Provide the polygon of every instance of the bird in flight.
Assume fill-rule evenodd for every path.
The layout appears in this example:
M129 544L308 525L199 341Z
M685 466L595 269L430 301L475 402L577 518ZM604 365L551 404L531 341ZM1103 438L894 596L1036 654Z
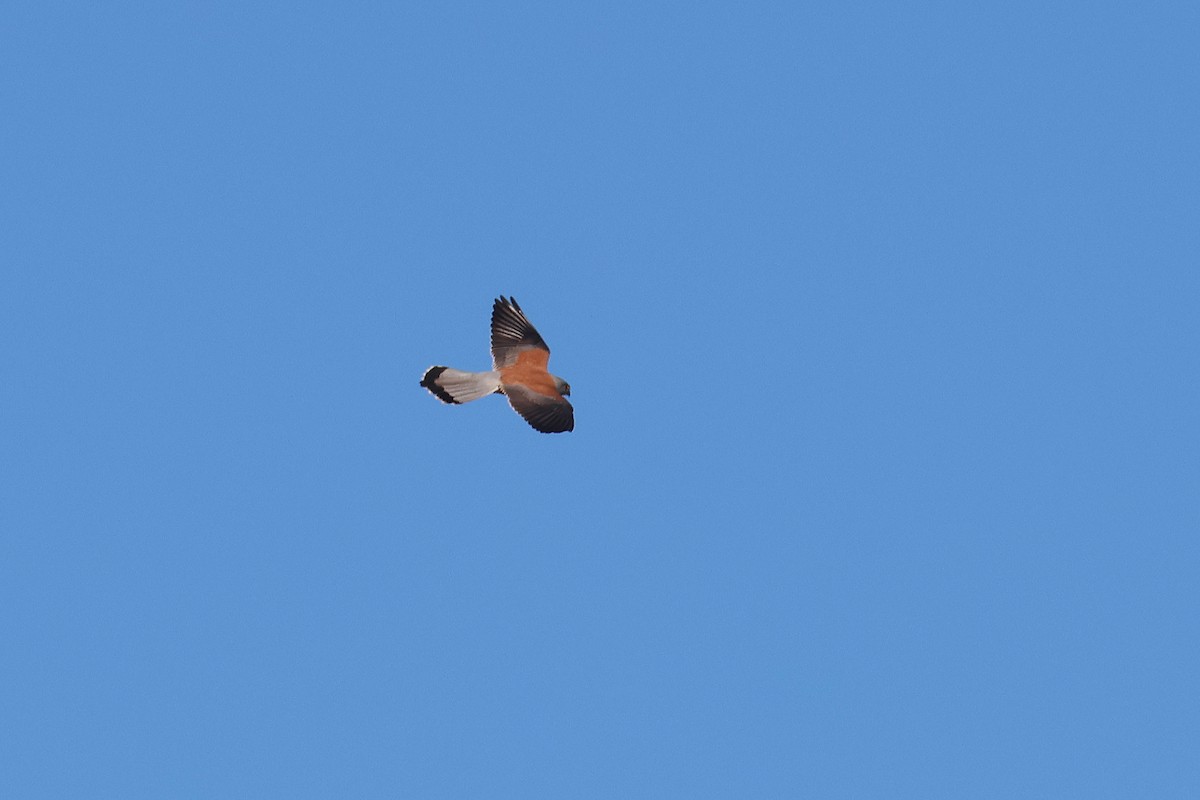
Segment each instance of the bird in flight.
M494 370L486 372L466 372L443 366L433 366L426 371L420 384L444 403L457 404L472 401L493 393L505 395L513 409L535 429L544 433L568 432L574 429L573 409L566 396L570 395L570 386L565 380L548 372L549 347L525 316L515 299L502 296L494 301L491 324L491 348Z

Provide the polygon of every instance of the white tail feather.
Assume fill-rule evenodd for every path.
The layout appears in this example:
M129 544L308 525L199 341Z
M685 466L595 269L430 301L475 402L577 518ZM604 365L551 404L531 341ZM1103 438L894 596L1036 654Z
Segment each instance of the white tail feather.
M450 403L464 403L495 393L500 386L499 371L479 372L466 372L436 365L428 370L420 383L441 400Z

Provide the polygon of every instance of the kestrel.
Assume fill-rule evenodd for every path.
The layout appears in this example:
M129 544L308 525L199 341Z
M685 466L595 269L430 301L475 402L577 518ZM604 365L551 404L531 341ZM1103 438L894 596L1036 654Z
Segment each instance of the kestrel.
M491 325L491 348L494 370L487 372L466 372L442 366L432 366L424 375L420 384L444 403L457 404L472 401L493 393L505 395L513 408L535 429L544 433L572 432L574 425L572 404L564 397L570 395L570 386L565 380L549 373L547 368L550 351L546 343L527 319L515 299L502 296L494 301Z

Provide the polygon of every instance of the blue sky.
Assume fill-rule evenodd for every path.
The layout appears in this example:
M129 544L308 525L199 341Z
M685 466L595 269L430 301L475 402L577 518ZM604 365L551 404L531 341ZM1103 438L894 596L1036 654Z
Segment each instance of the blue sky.
M811 797L828 798L1195 797L1200 790L1200 529L1196 312L1200 247L1200 16L1192 4L448 4L213 4L28 4L7 8L0 43L3 102L0 444L0 793L6 797ZM446 408L416 385L429 364L485 369L491 300L514 294L553 349L551 369L572 383L576 432L537 435L498 398Z

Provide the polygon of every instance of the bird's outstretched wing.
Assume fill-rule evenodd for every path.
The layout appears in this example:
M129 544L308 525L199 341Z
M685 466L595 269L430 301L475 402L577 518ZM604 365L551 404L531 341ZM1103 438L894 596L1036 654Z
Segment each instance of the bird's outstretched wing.
M529 353L521 360L524 365L546 368L550 351L544 340L524 315L515 299L502 297L494 301L491 325L491 347L494 369L501 369L514 365L524 353Z
M560 395L553 396L537 392L520 385L509 384L504 387L504 391L512 407L535 429L544 433L555 433L572 431L574 426L573 415L573 408L569 401Z

